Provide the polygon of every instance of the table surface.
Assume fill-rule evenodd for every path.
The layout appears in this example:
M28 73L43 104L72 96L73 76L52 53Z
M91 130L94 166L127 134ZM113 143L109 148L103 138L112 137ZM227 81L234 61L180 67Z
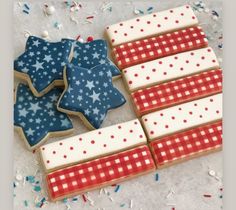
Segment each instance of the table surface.
M164 169L149 174L120 184L120 188L118 192L114 191L116 187L112 186L106 187L102 193L98 190L92 191L86 195L94 202L84 202L81 196L77 196L74 202L70 199L64 202L60 201L55 203L46 202L43 207L48 210L62 210L67 209L75 210L84 209L88 210L99 209L111 210L122 209L131 209L130 203L132 199L132 208L136 210L172 210L174 206L176 210L218 210L222 208L221 190L222 186L222 152L213 154L196 159ZM63 1L19 1L14 1L14 56L15 58L23 52L26 40L25 33L29 33L33 35L40 36L44 30L48 30L50 40L56 41L66 37L75 39L79 35L85 39L91 35L96 39L103 38L103 35L105 26L134 17L134 8L141 9L146 15L148 8L153 7L153 11L159 11L179 6L187 3L194 5L194 1L179 0L133 1L134 2L116 1L112 2L112 11L106 10L102 12L101 5L108 3L101 0L97 1L81 1L82 7L78 12L70 12ZM34 190L35 183L14 180L17 186L14 189L14 206L16 210L30 209L31 210L38 209L35 204L47 195L43 179L43 174L38 155L26 150L24 143L15 132L14 143L14 173L22 175L24 177L33 175L42 188L39 193ZM204 2L211 12L198 10L196 14L209 39L210 46L214 48L218 57L221 62L222 50L219 46L222 42L221 38L222 34L222 4L221 0L209 0ZM127 100L125 105L109 112L102 126L104 127L136 118L132 106L121 79L114 81L114 85L123 93ZM89 131L78 118L72 118L75 129L74 135ZM49 5L53 5L56 9L55 13L51 16L45 16L43 10L45 2ZM22 12L25 2L30 7L29 14ZM93 23L86 23L86 17L91 15L95 16ZM214 170L219 178L217 179L208 175L210 169ZM212 15L211 11L215 11L219 14L219 18L215 20ZM63 26L59 29L53 27L56 22ZM154 180L157 172L159 175L159 181ZM48 142L58 141L58 138L48 140ZM208 194L212 197L204 197L204 194Z

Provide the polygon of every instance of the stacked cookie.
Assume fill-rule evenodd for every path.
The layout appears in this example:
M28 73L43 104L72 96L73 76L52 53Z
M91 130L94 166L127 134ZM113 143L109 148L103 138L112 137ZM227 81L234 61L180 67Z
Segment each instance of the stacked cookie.
M157 13L118 23L107 27L106 32L113 49L114 60L122 72L123 78L131 97L137 116L141 118L142 124L146 132L155 161L158 168L194 157L221 149L222 143L222 71L213 50L208 45L206 37L200 26L198 26L198 21L190 6L186 5L181 7Z
M123 123L100 129L79 135L53 143L42 146L40 150L41 158L46 174L46 183L50 197L53 201L85 192L123 181L128 179L142 175L155 170L155 165L150 151L147 145L147 139L138 118L131 121Z
M105 40L97 40L86 43L81 43L73 40L63 39L59 42L55 43L49 42L38 37L30 36L26 43L25 52L14 61L15 76L25 81L29 85L20 84L16 91L16 102L14 108L14 124L17 129L29 148L34 149L41 145L49 137L67 135L72 132L73 127L72 123L67 114L71 114L78 115L90 129L100 128L108 110L119 107L125 103L125 97L112 85L112 77L118 77L120 73L116 66L107 58L107 45Z

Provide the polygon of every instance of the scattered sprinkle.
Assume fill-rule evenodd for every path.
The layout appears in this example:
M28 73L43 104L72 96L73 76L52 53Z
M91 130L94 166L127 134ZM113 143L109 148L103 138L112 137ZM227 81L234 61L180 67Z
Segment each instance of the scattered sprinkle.
M121 204L120 203L120 207L124 207L125 205L125 203Z
M120 188L120 185L117 185L115 189L115 192L118 192Z
M133 206L133 200L131 198L129 208L131 208L132 210Z
M26 200L24 200L24 206L27 207L28 207L28 201Z
M109 198L113 203L114 199L113 198L109 196Z
M26 14L28 14L30 13L26 10L24 10L22 11Z
M208 198L213 197L209 194L204 194L203 196Z
M155 178L156 181L159 181L159 175L160 174L156 173Z
M82 195L83 201L86 202L87 202L87 199L85 195L83 193Z
M41 191L41 187L39 186L34 186L34 191L36 192L40 192Z
M112 10L112 2L107 2L109 3L105 3L101 6L100 10L101 8L102 12L104 12L108 10L111 12Z

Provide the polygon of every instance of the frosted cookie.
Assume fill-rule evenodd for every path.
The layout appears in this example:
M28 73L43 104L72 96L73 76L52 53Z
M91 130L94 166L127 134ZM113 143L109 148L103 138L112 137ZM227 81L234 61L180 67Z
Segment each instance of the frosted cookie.
M69 167L50 173L46 175L46 183L48 190L50 198L54 201L73 196L89 191L99 188L118 183L134 177L148 173L155 170L155 165L150 152L149 148L146 146L141 146L134 149L127 151L108 156L88 162L79 164Z
M112 77L116 77L120 76L120 71L111 61L108 57L107 41L100 39L99 40L95 40L87 43L75 42L74 48L73 49L73 53L71 63L75 65L83 68L90 69L98 65L103 64L108 64L109 68L110 73L111 71Z
M142 117L142 121L147 135L149 140L153 140L160 137L184 130L189 129L193 127L219 120L222 118L222 94L217 94L212 96L211 96L179 105L168 108L148 114Z
M85 123L88 127L92 129L96 129L100 127L102 123L106 116L108 110L122 106L126 101L122 94L114 87L112 83L112 79L109 65L103 64L97 66L91 69L85 69L81 67L75 66L71 64L68 64L64 73L65 90L59 100L58 105L58 110L70 114L76 115L80 117Z
M131 93L131 97L134 104L135 111L138 116L145 114L168 107L176 105L182 103L211 95L222 92L222 72L221 68L216 70L211 70L190 76L151 87L139 90L135 92Z
M171 80L185 76L198 73L206 70L219 68L219 64L217 60L216 56L213 50L210 47L206 48L195 50L174 55L159 59L133 66L123 70L123 77L125 81L129 91L134 91L142 88L151 86L165 82Z
M63 70L65 66L69 61L69 57L71 50L72 43L67 40L60 41L62 42L52 43L48 42L38 37L30 36L27 41L26 46L25 52L17 58L14 62L14 68L15 76L27 82L31 90L35 96L39 97L45 94L49 91L55 86L63 86Z
M204 33L201 27L192 27L190 28L184 29L166 34L153 37L132 42L130 42L114 47L112 52L116 63L120 69L128 68L128 67L139 64L149 61L164 57L183 52L205 47L209 44Z
M25 142L29 149L34 149L42 144L46 140L50 137L53 137L67 135L71 133L73 127L72 123L66 114L59 112L56 108L56 103L58 99L62 92L62 89L53 89L49 92L43 96L39 98L34 96L28 86L21 84L19 84L16 91L16 101L14 107L14 124L20 135Z
M193 26L198 24L198 21L193 11L189 5L183 6L155 13L139 17L129 20L118 23L107 27L106 29L106 33L112 46L114 46L144 38L156 35L165 33L176 30Z
M84 162L88 160L107 155L119 152L134 147L144 144L148 141L147 140L139 120L136 119L131 121L119 124L96 130L90 132L75 136L56 142L41 146L40 152L42 159L43 164L46 171L61 168L66 165L70 165L79 163Z
M220 121L207 125L202 126L189 130L153 141L150 143L150 147L153 153L155 162L156 162L157 168L161 168L172 165L176 163L182 162L190 159L218 151L222 148L222 123L223 122Z

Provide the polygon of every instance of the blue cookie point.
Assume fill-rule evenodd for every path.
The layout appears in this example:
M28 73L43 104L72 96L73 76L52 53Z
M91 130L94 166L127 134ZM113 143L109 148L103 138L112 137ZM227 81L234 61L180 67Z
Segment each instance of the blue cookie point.
M14 70L19 73L23 75L23 77L28 76L32 85L30 85L37 93L39 95L47 89L53 82L58 81L63 81L63 70L65 66L69 61L69 56L71 51L72 43L68 40L63 40L60 42L51 43L44 40L40 38L34 36L30 36L27 41L26 44L25 52L17 58L14 62Z
M118 107L122 106L126 101L123 95L113 86L111 74L109 64L102 64L95 67L91 69L87 69L72 65L73 64L68 64L66 70L66 75L67 87L63 94L58 103L58 108L66 112L70 112L73 114L83 113L82 114L90 124L94 128L99 128L106 116L107 111Z
M62 92L62 90L57 88L52 89L52 90L43 96L39 98L34 96L28 86L23 84L19 84L17 89L16 96L16 102L14 106L14 125L18 127L22 128L23 134L25 139L30 147L32 148L43 141L46 136L51 132L67 131L73 128L72 122L71 121L66 114L62 113L57 110L56 105L58 99Z
M100 40L95 40L87 43L75 42L74 41L74 46L73 55L71 63L75 65L83 68L90 69L98 65L104 64L108 64L110 69L106 69L112 72L111 73L113 77L118 76L120 75L120 71L112 62L108 57L108 49L106 40L98 39Z

